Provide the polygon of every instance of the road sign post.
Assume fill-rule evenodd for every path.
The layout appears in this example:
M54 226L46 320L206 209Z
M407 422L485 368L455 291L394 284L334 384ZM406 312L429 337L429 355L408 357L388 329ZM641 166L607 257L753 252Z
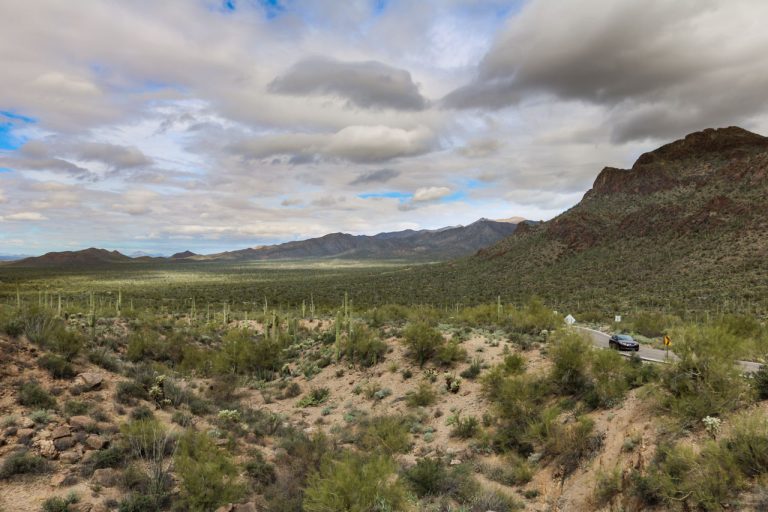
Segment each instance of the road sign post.
M668 360L669 348L671 344L671 339L668 335L664 335L663 342L665 346L665 360Z

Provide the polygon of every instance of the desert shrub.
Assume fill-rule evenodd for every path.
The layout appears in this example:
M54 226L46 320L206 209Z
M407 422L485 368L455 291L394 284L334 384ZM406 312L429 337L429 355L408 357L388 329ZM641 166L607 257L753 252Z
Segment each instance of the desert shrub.
M150 496L138 493L133 493L122 499L118 506L118 512L154 512L158 510L156 500Z
M51 412L47 410L43 409L33 411L28 417L37 424L40 425L44 425L50 423L52 416Z
M79 502L79 497L75 493L71 493L64 497L52 497L43 502L42 508L43 512L67 512L70 510L69 506Z
M768 419L758 411L737 416L734 421L730 435L722 443L724 448L733 455L734 461L744 475L751 477L768 474Z
M588 365L592 350L591 344L583 337L576 333L561 333L557 338L551 348L550 354L553 363L551 378L558 392L565 394L577 394L583 392L589 384Z
M42 409L53 409L56 405L56 399L48 393L45 389L35 382L30 381L22 384L19 389L17 399L20 404L28 407L32 407Z
M421 381L417 386L416 390L408 392L406 395L406 402L409 407L425 407L433 404L436 400L437 396L431 384L426 381Z
M749 388L739 369L735 364L735 355L741 340L719 328L694 326L676 331L674 337L676 341L675 351L679 358L663 375L664 388L669 391L661 403L665 408L680 418L683 423L689 425L698 425L701 419L707 416L718 416L748 402L751 398Z
M102 450L94 451L90 457L81 465L81 474L84 476L91 476L96 469L111 468L116 468L123 465L127 454L122 446L118 445L114 445Z
M255 485L254 485L257 490L274 483L277 477L275 467L266 461L261 451L255 451L250 459L246 462L244 466L246 473Z
M448 472L445 466L439 458L427 458L419 459L416 464L406 469L403 473L404 478L409 484L413 491L418 497L433 496L439 496L443 494L445 490L445 483L448 477Z
M438 350L443 346L444 340L440 332L435 329L425 322L409 323L404 332L404 342L414 360L421 366L437 354Z
M462 439L468 439L473 437L478 433L479 427L479 422L475 416L468 416L462 417L461 412L458 411L448 418L446 422L447 425L452 426L451 435L452 437L456 437Z
M590 370L591 384L586 402L593 407L614 407L622 401L629 387L627 371L627 362L617 352L610 350L603 350L591 352Z
M532 449L528 433L530 426L536 423L539 418L543 402L548 393L548 383L544 380L526 375L515 375L505 377L499 380L493 378L490 371L483 379L483 392L492 401L498 416L498 423L494 436L494 443L498 449L513 449L527 455Z
M62 324L47 311L41 308L33 308L26 309L20 316L23 327L23 332L31 342L43 346L51 339L54 332Z
M243 494L244 488L237 480L238 470L230 455L218 448L207 434L199 433L189 430L180 438L177 451L174 458L175 467L182 483L182 500L191 512L201 512L214 510L220 505L231 502L236 502Z
M544 446L545 455L556 458L564 478L577 469L580 463L593 455L602 447L603 435L598 433L594 433L594 421L587 417L583 416L576 419L576 421L565 425L559 425L556 432L548 437Z
M38 358L38 365L42 368L49 372L52 377L56 379L71 379L77 374L72 366L64 357L53 354L47 354Z
M329 398L330 394L330 390L326 387L322 387L320 388L314 388L297 403L297 406L303 408L310 407L314 407L319 405L323 403Z
M601 471L597 474L595 481L595 488L593 492L593 499L596 505L603 507L612 503L617 496L623 491L622 478L622 474L620 468L615 468L614 470L605 472Z
M70 416L84 415L89 411L90 407L89 403L77 400L67 400L64 404L64 411L65 415Z
M482 360L474 357L469 367L460 373L460 377L468 379L473 380L478 377L482 370L483 364Z
M514 310L505 322L505 326L509 331L527 334L538 334L544 330L550 331L555 329L562 323L562 319L549 308L538 298L531 298L522 309Z
M260 336L255 337L246 329L232 329L224 336L220 349L215 353L213 366L215 371L222 373L245 374L256 375L263 378L271 378L274 372L279 371L281 364L282 345L279 340Z
M299 384L295 382L291 382L284 390L282 394L282 398L294 398L300 395L302 391Z
M411 446L411 442L409 433L410 425L410 421L408 417L393 415L391 416L381 416L368 419L361 421L358 427L357 444L366 451L381 451L388 454L401 453L407 453Z
M374 365L382 360L387 350L387 344L379 339L373 331L363 324L355 324L349 336L343 336L340 342L340 355L355 363L359 364L364 367L369 367Z
M650 338L662 336L667 330L674 325L675 319L662 313L656 312L642 312L637 314L632 323L635 332Z
M0 466L0 480L8 479L16 475L29 474L38 474L46 472L49 467L48 462L41 457L32 454L26 451L21 451L8 454Z
M366 512L374 510L403 510L407 506L407 495L403 485L395 476L395 465L388 457L380 455L369 456L348 452L338 459L326 461L318 471L310 476L304 497L303 508L308 512L349 511L347 512Z
M759 399L764 400L768 399L768 365L762 365L759 369L754 375L754 385L757 395Z
M522 505L509 495L497 490L482 490L471 500L471 512L486 512L490 510L497 512L510 512L522 509Z
M529 482L533 477L533 469L526 459L512 453L506 456L506 460L502 464L484 465L480 468L482 473L489 479L507 486L523 485Z
M71 361L81 351L83 344L83 340L79 333L66 329L63 324L59 323L56 328L52 331L51 336L47 344L48 348L64 357L67 361Z
M439 363L444 366L451 366L455 363L464 361L467 357L467 352L457 341L451 341L444 344L438 348L436 358Z
M115 357L110 354L108 349L104 348L96 348L88 352L87 355L88 361L111 372L116 373L120 371L120 361Z
M144 386L134 381L121 381L116 384L115 401L121 404L128 405L133 405L139 400L149 400L149 396L147 391Z

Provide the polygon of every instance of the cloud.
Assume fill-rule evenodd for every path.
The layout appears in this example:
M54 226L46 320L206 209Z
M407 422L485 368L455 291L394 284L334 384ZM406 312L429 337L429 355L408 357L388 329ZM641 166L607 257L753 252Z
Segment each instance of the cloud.
M451 194L452 190L447 187L424 187L416 190L413 196L413 202L421 202L430 201L442 198Z
M400 172L393 169L386 168L371 171L367 171L360 174L353 180L349 184L353 186L358 185L365 185L375 183L385 183L399 176Z
M0 216L0 220L11 221L42 221L49 220L45 216L37 212L20 212L4 216Z
M766 107L764 91L768 88L768 55L764 50L768 44L768 32L750 29L756 19L768 16L768 4L746 0L723 3L712 0L683 0L675 2L636 0L621 1L537 0L528 4L519 15L512 18L477 67L477 77L468 84L453 91L443 99L447 107L495 110L547 95L566 101L582 101L610 108L606 121L613 127L612 136L618 142L652 137L657 138L714 125L728 125Z
M376 61L354 62L345 62L323 57L311 57L298 61L282 75L269 84L268 91L275 93L301 96L312 95L328 95L341 97L357 107L366 108L389 108L399 110L421 110L426 108L428 102L421 95L409 72Z
M337 158L356 163L380 162L402 157L424 154L431 150L436 143L434 135L430 129L422 125L410 130L379 125L375 126L348 126L333 134L311 134L301 133L282 135L272 135L241 140L228 146L228 152L250 159L263 159L282 155L288 157L288 163L300 164L316 162L316 157Z
M82 160L103 162L114 169L119 170L149 165L153 163L152 159L143 154L140 150L135 147L128 147L105 143L88 142L80 145L74 149L74 153Z
M7 197L5 194L3 189L0 189L0 204L3 203L7 202Z
M501 146L500 142L498 140L491 138L484 138L480 139L475 139L470 141L464 146L457 150L458 153L468 158L481 158L489 156L498 152Z

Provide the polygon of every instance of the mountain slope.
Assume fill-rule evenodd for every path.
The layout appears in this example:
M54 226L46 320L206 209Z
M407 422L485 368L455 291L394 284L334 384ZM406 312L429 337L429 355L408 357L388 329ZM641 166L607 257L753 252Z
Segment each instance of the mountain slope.
M620 310L635 306L667 306L698 309L768 307L768 138L735 127L703 130L641 156L630 170L604 168L580 203L552 220L536 226L522 224L515 234L465 260L402 274L396 293L408 293L415 301L454 300L488 301L499 295L509 300L540 294L552 304Z
M407 230L398 232L382 233L372 236L341 233L332 233L321 237L269 246L241 250L193 258L199 260L233 261L334 258L368 259L417 258L441 260L467 256L512 234L516 230L517 224L481 219L469 225L432 230Z
M79 266L106 265L118 263L126 263L135 260L117 251L110 251L103 249L95 248L83 249L85 250L75 251L50 252L38 257L30 257L10 263L7 266L40 267L56 267Z

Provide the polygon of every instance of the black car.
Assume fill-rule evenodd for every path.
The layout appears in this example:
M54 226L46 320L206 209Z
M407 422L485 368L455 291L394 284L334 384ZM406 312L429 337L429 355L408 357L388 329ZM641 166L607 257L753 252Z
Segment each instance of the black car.
M634 340L632 336L624 334L614 334L609 340L609 347L613 349L622 350L630 350L639 351L640 346L638 342Z

